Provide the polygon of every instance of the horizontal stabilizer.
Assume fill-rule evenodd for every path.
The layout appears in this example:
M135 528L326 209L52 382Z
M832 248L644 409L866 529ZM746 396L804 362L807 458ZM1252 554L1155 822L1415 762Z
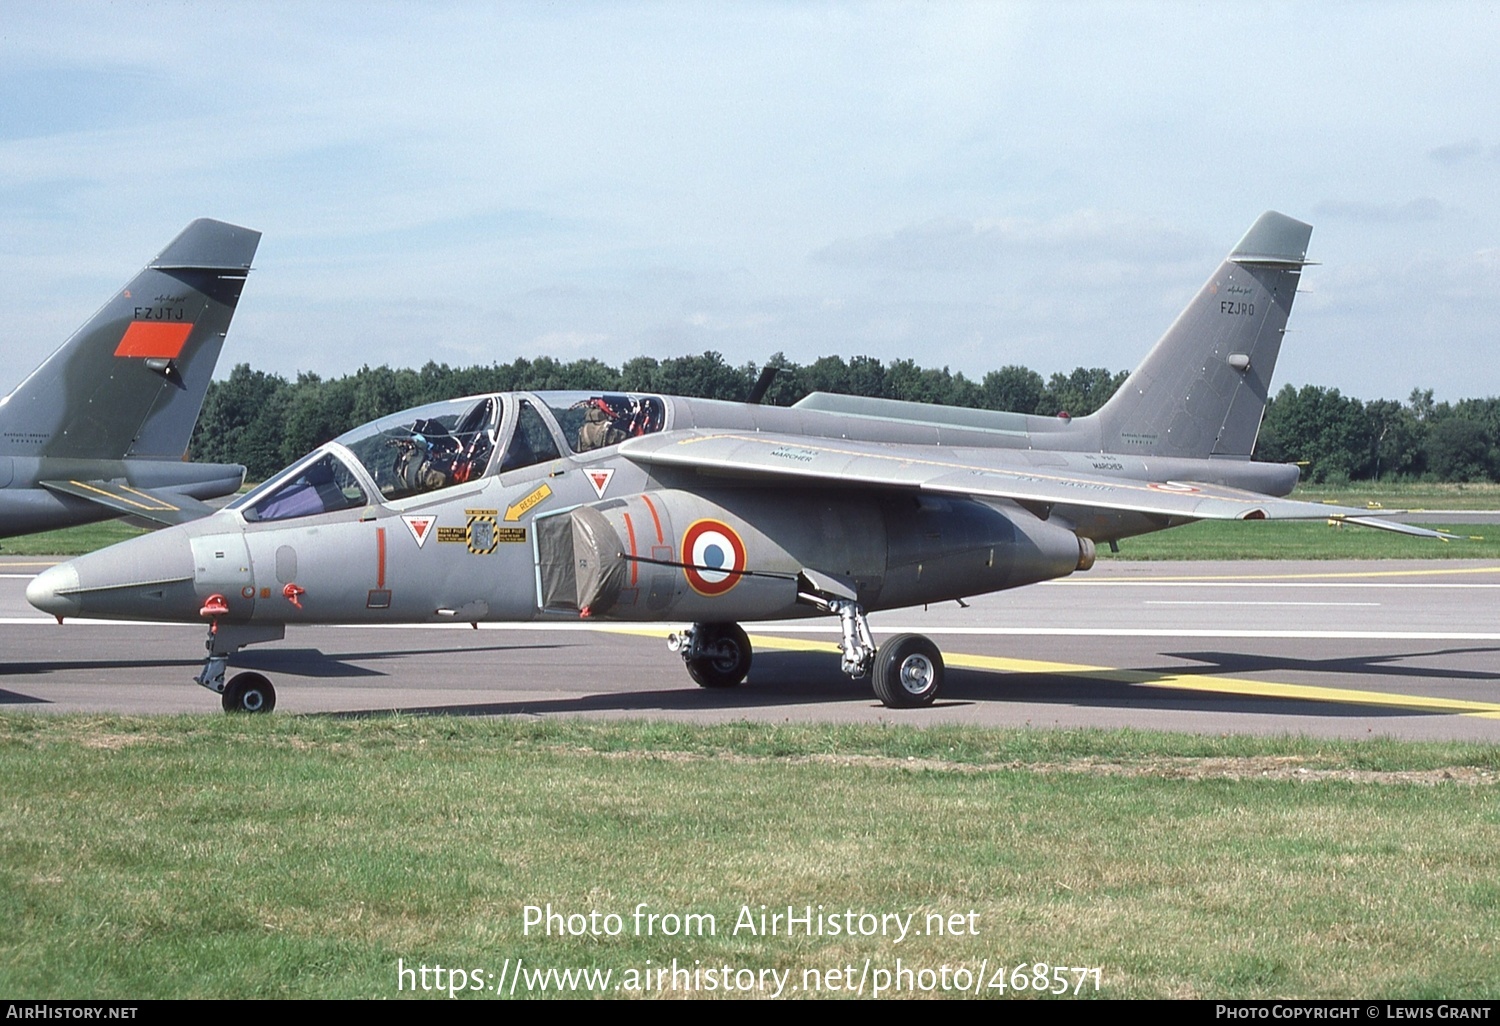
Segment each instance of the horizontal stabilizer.
M1377 517L1365 516L1338 516L1330 518L1338 522L1379 529L1412 536L1439 539L1445 541L1459 540L1462 536L1393 521L1386 521ZM1392 513L1399 514L1400 510Z
M167 246L148 266L158 270L213 270L229 275L248 273L261 236L260 232L212 219L201 218L194 221Z
M119 482L66 480L40 482L41 486L53 492L68 495L94 503L119 514L135 516L168 526L176 525L195 520L214 512L213 508L195 499L174 493L154 492L135 488Z

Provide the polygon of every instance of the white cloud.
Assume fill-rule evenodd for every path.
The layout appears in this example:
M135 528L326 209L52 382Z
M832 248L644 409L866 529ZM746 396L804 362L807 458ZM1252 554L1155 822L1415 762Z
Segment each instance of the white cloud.
M492 4L120 4L14 5L0 39L0 66L11 104L0 116L0 300L12 313L7 352L23 374L192 217L214 215L267 233L224 357L278 372L342 373L365 363L510 359L549 346L560 356L666 356L713 347L740 361L782 350L799 362L833 351L948 365L972 375L1015 361L1050 370L1134 364L1254 217L1269 207L1315 222L1312 254L1345 281L1410 279L1399 328L1373 283L1356 303L1309 295L1295 314L1284 371L1357 393L1404 395L1416 369L1444 396L1500 390L1500 371L1469 357L1490 339L1488 298L1448 299L1464 274L1412 266L1419 254L1451 268L1500 243L1500 202L1492 185L1497 9L1474 6L1264 4L1229 15L1216 4ZM1421 368L1406 365L1415 337L1427 348Z

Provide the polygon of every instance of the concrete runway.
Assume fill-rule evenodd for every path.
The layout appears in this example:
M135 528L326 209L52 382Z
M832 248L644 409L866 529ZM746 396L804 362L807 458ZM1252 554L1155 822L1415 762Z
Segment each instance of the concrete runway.
M666 718L699 722L748 720L1117 727L1128 726L1211 733L1238 732L1500 741L1500 565L1465 560L1350 562L1105 563L1067 579L955 604L874 615L877 641L906 629L929 634L943 650L949 669L944 697L930 710L887 710L875 701L867 682L852 682L838 671L832 620L747 625L757 649L749 682L726 692L695 687L662 640L668 627L606 628L575 625L292 628L285 641L244 649L230 667L265 672L278 688L278 713L380 714L398 710L471 715L565 715ZM203 627L71 621L61 627L24 603L25 582L49 562L12 556L0 560L0 706L11 710L220 714L218 697L190 683L201 660Z

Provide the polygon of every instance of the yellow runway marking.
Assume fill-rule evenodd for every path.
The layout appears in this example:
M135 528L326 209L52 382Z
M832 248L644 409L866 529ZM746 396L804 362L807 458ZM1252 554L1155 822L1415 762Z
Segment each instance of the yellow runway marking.
M1439 712L1500 720L1500 703L1262 681L1205 674L1183 673L1160 674L1091 665L943 652L946 666L1012 673L1069 676L1127 684L1208 693L1383 707L1425 712ZM799 638L755 634L750 636L753 646L760 649L838 653L836 643ZM611 632L660 637L669 633L662 629L610 627Z
M1068 675L1140 686L1159 687L1190 691L1410 709L1414 711L1433 711L1500 719L1500 703L1271 682L1204 674L1182 673L1158 674L1096 666L947 653L943 656L947 665L1015 673Z

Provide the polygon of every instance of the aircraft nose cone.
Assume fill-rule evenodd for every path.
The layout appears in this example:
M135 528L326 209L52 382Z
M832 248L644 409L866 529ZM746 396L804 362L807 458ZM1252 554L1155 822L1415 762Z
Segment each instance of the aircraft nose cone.
M64 617L77 616L82 608L76 594L79 584L78 572L72 563L64 563L45 570L27 585L26 594L27 601L38 609L55 616Z
M27 588L27 597L32 605L55 616L115 619L137 619L197 622L201 599L194 591L194 565L190 544L180 528L168 528L80 556L38 575Z

